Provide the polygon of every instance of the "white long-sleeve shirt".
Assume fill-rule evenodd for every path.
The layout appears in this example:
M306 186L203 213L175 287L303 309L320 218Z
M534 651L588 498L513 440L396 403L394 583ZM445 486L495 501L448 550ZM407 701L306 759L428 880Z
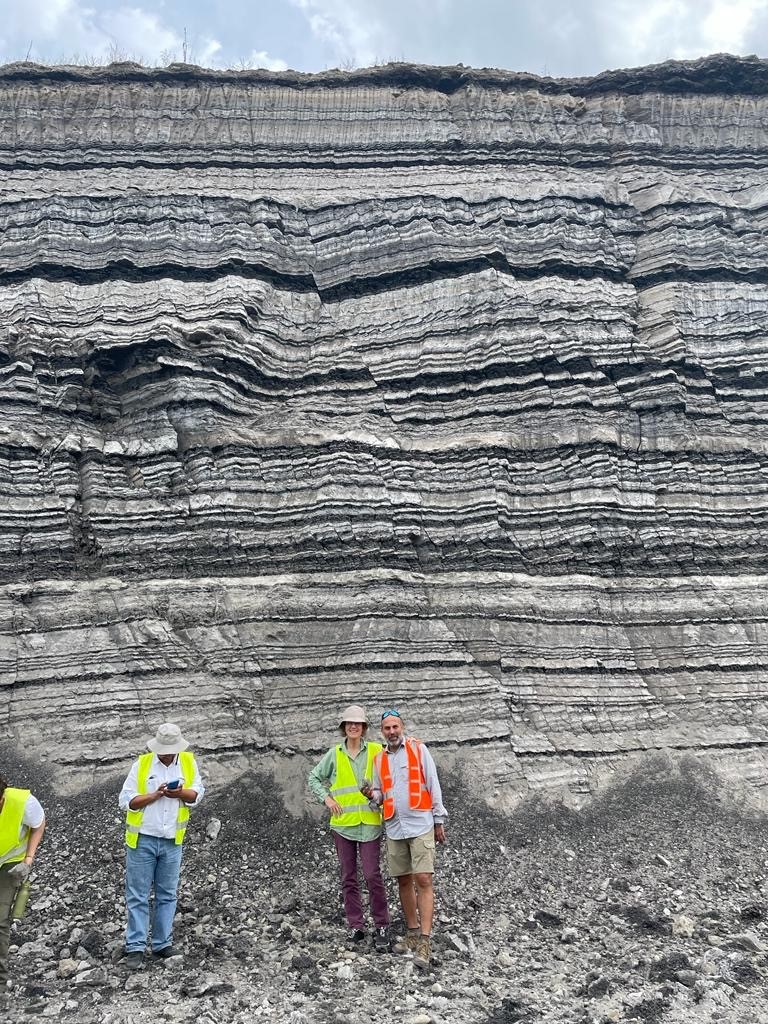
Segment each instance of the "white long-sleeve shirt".
M176 834L178 809L180 801L176 798L163 797L145 807L139 833L167 839L174 839ZM147 782L147 793L155 792L162 784L179 779L183 782L183 776L177 755L168 767L154 754ZM119 796L119 805L122 810L127 812L131 800L139 794L138 785L139 759L132 764ZM205 791L197 764L194 760L194 776L190 788L196 791L197 797L195 802L185 805L191 808L200 803Z

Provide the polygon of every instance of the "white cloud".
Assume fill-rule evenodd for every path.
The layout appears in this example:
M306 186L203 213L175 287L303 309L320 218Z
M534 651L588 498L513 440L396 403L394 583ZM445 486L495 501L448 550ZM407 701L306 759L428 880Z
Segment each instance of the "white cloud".
M0 0L0 16L8 31L7 46L19 45L20 52L7 55L16 59L23 57L29 47L31 57L58 59L76 54L89 55L107 51L114 41L95 23L93 10L81 6L73 0L27 0L23 3L18 3L13 0Z
M369 4L362 5L351 0L290 0L305 14L312 33L319 41L328 44L335 56L342 61L350 61L357 66L369 66L376 61L381 50L381 41L385 35L384 27Z
M200 51L195 54L195 62L201 66L206 67L215 67L221 65L222 61L223 48L221 43L217 39L207 38L202 39Z
M258 68L264 68L274 71L283 71L288 69L288 64L283 60L279 58L272 58L266 50L257 51L253 50L245 62L246 65Z
M599 19L603 25L603 36L607 50L626 62L626 55L631 52L633 64L661 61L671 58L689 59L715 52L742 53L747 45L748 32L757 14L768 11L768 0L651 0L640 5L634 0L616 0L615 4L602 7Z
M138 7L121 7L114 10L105 11L97 20L98 28L109 36L117 47L128 55L137 55L151 60L159 58L161 54L172 53L179 50L183 42L174 30L163 25L155 14L149 13Z
M702 35L707 45L712 51L716 50L734 53L744 53L748 31L755 16L768 8L767 0L715 0L702 23Z
M152 64L183 59L185 41L182 34L162 20L159 15L139 6L124 4L94 6L74 0L0 0L0 24L5 24L5 37L0 60L22 59L29 49L31 59L44 60L91 59L102 62L117 58L137 59ZM218 61L222 47L218 40L207 36L199 40L191 40L187 47L187 59L204 65L210 65Z

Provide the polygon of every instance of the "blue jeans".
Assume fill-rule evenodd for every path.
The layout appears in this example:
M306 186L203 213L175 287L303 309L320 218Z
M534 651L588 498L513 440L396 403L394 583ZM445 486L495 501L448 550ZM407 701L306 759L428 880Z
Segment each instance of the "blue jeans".
M136 848L126 847L125 895L127 912L127 923L125 945L127 952L144 952L150 925L150 892L154 886L154 906L152 918L152 948L155 952L171 945L173 921L177 902L177 891L182 855L182 846L173 840L139 834Z

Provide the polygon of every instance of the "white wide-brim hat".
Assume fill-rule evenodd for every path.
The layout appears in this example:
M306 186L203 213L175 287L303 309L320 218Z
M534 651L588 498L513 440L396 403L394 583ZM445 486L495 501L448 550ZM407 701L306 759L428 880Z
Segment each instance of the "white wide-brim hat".
M340 719L340 726L346 722L368 724L368 719L364 708L358 705L350 705L341 712Z
M182 734L178 725L171 723L164 723L158 726L156 736L147 741L147 746L149 750L157 754L175 754L186 750L189 744Z

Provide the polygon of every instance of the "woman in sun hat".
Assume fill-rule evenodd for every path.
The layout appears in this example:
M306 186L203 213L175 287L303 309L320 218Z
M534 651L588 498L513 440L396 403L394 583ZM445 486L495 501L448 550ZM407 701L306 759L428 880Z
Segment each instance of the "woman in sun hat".
M309 787L314 796L326 805L331 814L330 826L339 861L343 898L351 945L365 940L364 919L357 864L359 856L368 892L374 927L373 938L375 948L380 951L389 950L389 915L385 888L380 866L380 849L382 822L380 809L365 796L361 788L369 789L372 777L374 757L382 750L381 744L367 741L368 721L365 710L360 705L349 705L339 715L339 731L343 741L332 746L309 774Z

